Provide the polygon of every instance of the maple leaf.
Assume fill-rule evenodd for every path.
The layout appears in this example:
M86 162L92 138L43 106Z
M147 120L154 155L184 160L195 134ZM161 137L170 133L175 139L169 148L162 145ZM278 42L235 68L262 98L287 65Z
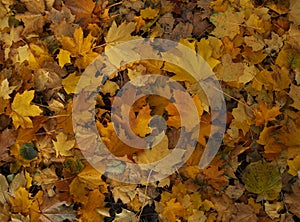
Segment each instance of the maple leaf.
M136 158L135 159L137 163L141 164L145 164L154 162L164 158L166 156L172 151L168 149L168 138L169 137L165 136L160 143L150 149L146 149L144 152L138 153Z
M280 174L277 168L272 164L260 161L252 163L248 165L243 173L243 181L245 184L245 188L250 192L263 195L267 200L273 200L277 198L282 187L282 183Z
M241 129L243 132L245 136L247 132L248 132L253 121L252 118L251 112L249 112L248 108L242 101L239 102L237 108L234 108L232 112L232 114L234 118L231 123L230 128L236 127L237 129Z
M203 172L204 176L208 179L208 183L212 185L215 189L219 190L224 186L227 184L228 180L224 175L225 170L224 169L220 170L219 171L218 166L214 165L211 166L203 170Z
M10 95L14 90L17 87L15 86L9 86L9 83L7 79L5 79L1 82L0 87L0 97L2 97L4 99L10 99L9 93Z
M197 43L197 49L200 56L202 56L205 61L210 65L211 69L212 69L217 65L221 62L220 61L213 57L213 49L210 45L210 41L209 40L201 39L200 42ZM214 48L220 48L220 45ZM217 43L221 44L223 43L219 40L220 42Z
M150 127L149 126L150 121L152 117L150 114L151 112L150 106L148 105L140 109L140 110L137 116L135 118L135 115L131 110L130 115L130 125L134 133L140 136L140 137L144 137L152 131Z
M74 147L75 143L75 140L71 139L72 140L69 140L66 134L62 132L60 132L56 137L56 141L52 140L53 143L56 151L56 157L58 157L60 155L64 156L68 156L72 155L72 151L70 150Z
M162 214L164 218L165 218L169 221L176 221L177 216L179 217L183 217L185 214L185 210L183 206L178 202L176 202L176 198L174 198L169 201L165 203L166 205L163 210Z
M83 31L81 27L78 28L74 30L73 38L71 38L67 36L62 36L61 42L62 44L62 48L67 51L69 52L72 57L76 57L75 65L79 67L80 68L86 68L98 55L98 53L94 52L93 53L94 42L94 38L91 34L91 33L85 38L84 39ZM64 57L65 61L69 59Z
M29 117L39 116L43 111L37 106L36 105L32 105L30 104L34 96L35 90L30 90L32 91L25 91L21 94L17 93L15 96L11 106L12 107L12 111L11 116L12 117L15 128L17 128L20 126L23 128L32 128L33 126L32 121Z
M55 198L56 199L50 199L46 201L43 201L43 203L41 207L41 214L39 215L39 219L42 221L48 222L59 221L69 220L71 221L75 220L76 216L76 211L74 211L73 206L69 206L67 202L65 201L60 201Z
M79 210L79 213L82 214L81 217L83 220L84 221L101 221L102 217L96 210L98 208L103 207L104 203L104 200L105 196L97 189L94 190L89 192L88 197L87 203Z
M126 42L132 40L140 38L140 37L131 35L132 32L135 31L136 26L135 23L132 22L127 24L124 22L120 25L118 27L115 21L114 20L105 38L106 43L110 46L114 45L118 43ZM109 49L109 47L106 47L106 49Z
M107 187L107 185L101 178L102 175L95 169L92 166L88 165L74 178L69 186L70 190L70 193L73 197L76 202L79 202L83 204L88 204L88 196L89 190L94 190L99 188L102 193L106 193L108 192Z
M240 29L239 27L244 21L244 16L243 12L235 12L232 7L228 7L226 11L224 12L219 12L214 14L210 17L210 21L217 27L213 30L212 34L219 38L220 38L227 36L231 38L229 39L233 39L236 35L240 33Z
M141 10L140 13L141 17L145 19L152 19L156 17L159 13L160 10L158 8L154 9L153 9L149 7L148 8Z
M190 131L194 128L196 123L200 122L199 120L203 112L203 108L201 102L201 101L198 96L194 96L192 99L194 100L187 100L186 97L185 93L180 90L176 90L173 94L173 97L175 100L174 104L177 105L175 106L170 103L166 108L167 111L170 112L170 116L167 121L167 124L171 126L177 127L179 126L184 127L186 131ZM184 110L181 110L181 114L182 116L181 117L178 111L177 112L176 106L181 107L184 107ZM186 121L183 123L181 123L181 119ZM196 113L192 113L190 112L195 112ZM181 124L185 124L183 125L181 126ZM182 119L185 118L187 119Z
M259 140L256 141L260 144L264 146L264 156L271 160L278 156L286 147L287 136L283 129L278 130L278 126L273 126L269 127L265 127L261 133L260 132ZM284 137L284 139L280 138Z
M102 141L104 142L106 146L109 150L111 152L116 156L121 157L127 155L131 155L137 152L141 152L142 150L143 149L139 149L133 148L122 142L116 134L114 124L110 121L105 128L101 123L97 121L96 123L98 131L101 136ZM140 144L141 147L145 147L146 143L142 144ZM125 132L123 136L125 136L126 138Z
M275 120L275 117L281 114L280 109L279 107L273 107L270 109L267 108L267 104L264 102L260 102L259 105L259 109L255 109L254 111L255 115L255 122L256 126L264 125L266 126L268 122L268 121L272 121Z
M15 196L10 198L11 203L12 203L14 213L15 212L29 213L28 212L30 207L32 203L32 201L33 200L29 199L29 192L23 187L21 187L15 191Z
M60 50L60 51L58 55L57 56L59 62L59 66L62 67L66 64L69 63L71 63L70 55L72 54L68 51L61 49Z
M75 93L77 85L81 77L81 76L76 73L78 72L74 72L74 73L69 74L67 77L62 80L62 84L65 90L68 94Z
M222 56L222 65L218 67L217 71L219 75L220 79L226 82L238 82L239 78L243 75L244 69L244 64L242 63L235 63L233 62L231 56L228 54L226 54Z

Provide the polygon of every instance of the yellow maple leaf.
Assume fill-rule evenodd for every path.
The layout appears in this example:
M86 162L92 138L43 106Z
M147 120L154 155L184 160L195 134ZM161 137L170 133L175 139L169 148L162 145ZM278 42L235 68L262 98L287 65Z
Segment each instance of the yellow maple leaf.
M63 49L69 52L72 57L76 57L75 66L79 67L80 68L86 68L98 55L98 53L94 52L93 53L94 42L94 38L91 34L91 32L85 39L83 33L83 31L80 26L79 28L75 29L73 36L73 38L67 36L63 36L61 41Z
M121 213L117 213L115 217L114 222L138 222L139 220L138 216L133 212L126 209L122 209L122 212Z
M69 186L70 188L70 193L74 198L75 201L83 204L87 204L88 202L88 192L89 190L93 190L99 188L102 193L106 193L108 192L107 188L107 184L101 179L101 173L95 169L90 165L87 165L73 180Z
M149 7L140 11L140 16L141 14L142 18L147 19L151 19L155 18L158 14L159 13L159 9L158 8L154 9L153 9Z
M79 211L82 216L83 221L100 221L103 219L101 215L95 210L98 208L103 207L104 203L105 196L97 189L94 190L89 192L88 196L88 200L87 202ZM91 219L92 218L94 219Z
M135 118L135 115L131 110L130 115L130 124L132 129L134 133L142 137L144 137L152 131L150 127L149 128L149 123L152 118L152 117L150 114L151 110L149 105L147 105L140 109L140 110L137 116Z
M30 104L34 96L34 90L30 90L32 91L26 91L22 94L17 93L11 105L12 109L11 117L12 117L15 128L17 128L20 126L23 128L32 128L33 126L32 121L29 117L39 116L43 111L37 106L36 105L32 105Z
M259 108L254 110L255 116L255 122L256 126L265 125L270 121L275 120L275 117L282 113L278 110L281 108L277 107L273 107L270 109L268 109L266 104L265 102L261 102L260 104L259 102Z
M28 213L30 207L32 203L32 200L29 199L29 193L24 187L20 187L13 193L15 194L14 197L10 197L10 199L13 209L14 212L17 212Z
M114 20L105 38L106 43L110 45L128 41L139 38L141 37L133 36L131 34L134 30L135 32L136 24L132 22L126 24L125 22L124 22L118 26L117 25Z
M56 151L56 157L58 157L60 155L64 156L68 156L72 155L71 149L73 148L75 144L75 140L68 140L68 139L67 135L62 132L60 132L56 137L57 141L52 140Z
M29 62L28 60L29 65L28 67L33 70L37 70L37 69L41 68L42 64L46 63L44 62L49 62L53 61L53 60L52 56L48 53L48 50L46 46L41 44L42 45L40 45L32 43L30 45L30 49Z
M79 80L81 76L79 74L78 76L76 72L69 74L66 78L62 80L62 85L63 85L65 90L68 94L75 93L76 88Z
M217 65L221 62L220 61L212 57L213 51L212 47L209 45L210 43L209 41L205 39L201 39L200 42L197 43L197 46L198 52L202 57L209 65L211 68L212 69Z
M176 198L174 198L172 199L166 203L165 203L166 205L163 210L162 214L167 220L168 221L176 221L176 218L179 217L183 217L185 214L185 210L183 206L178 202L176 202Z
M66 64L71 62L70 56L71 54L70 52L66 50L60 49L60 51L58 55L57 56L60 68L61 67L62 67Z
M7 79L5 79L1 82L0 87L0 97L2 97L4 99L10 99L9 93L10 95L16 87L17 86L9 86L9 83Z
M20 47L15 50L19 53L11 57L11 58L15 64L17 62L22 63L30 58L29 49L28 45L25 45Z

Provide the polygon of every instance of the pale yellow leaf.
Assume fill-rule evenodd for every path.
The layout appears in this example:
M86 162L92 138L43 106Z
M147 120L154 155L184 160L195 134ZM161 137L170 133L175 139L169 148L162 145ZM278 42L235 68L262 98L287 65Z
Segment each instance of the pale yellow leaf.
M53 143L56 151L56 157L58 157L60 155L64 156L68 156L72 155L71 149L73 148L75 144L75 140L73 139L69 140L67 136L67 135L62 132L60 132L56 137L56 141L52 140Z
M10 95L16 87L17 86L9 86L9 83L7 79L5 79L1 82L0 87L0 97L2 97L4 99L10 99L9 93Z
M110 45L128 41L139 38L140 37L134 36L132 36L131 33L135 30L136 24L132 22L126 24L125 22L118 26L117 25L114 20L105 38L106 43Z

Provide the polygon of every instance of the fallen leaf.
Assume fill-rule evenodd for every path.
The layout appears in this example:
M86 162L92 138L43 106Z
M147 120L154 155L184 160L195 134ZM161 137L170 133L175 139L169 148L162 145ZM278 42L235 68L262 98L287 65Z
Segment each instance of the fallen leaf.
M125 209L122 209L122 212L118 214L116 214L115 219L114 218L113 222L137 222L139 221L137 215L135 213Z
M264 102L260 102L259 105L258 109L255 109L254 111L255 119L256 117L255 122L256 126L264 125L266 126L269 121L272 121L276 119L275 117L281 114L280 109L280 108L275 106L270 109L267 108L267 104Z
M79 81L81 77L81 76L76 73L78 72L74 72L74 73L69 74L67 77L62 80L62 84L65 90L68 94L74 93L76 92L76 88Z
M243 181L245 184L245 188L249 191L256 194L260 194L264 196L267 200L273 200L277 198L282 187L282 183L280 174L277 168L273 164L260 161L249 164L243 172Z
M7 79L5 79L1 82L0 87L0 97L2 97L4 99L10 99L9 93L10 95L14 90L17 87L15 86L9 86L9 83Z
M149 7L140 11L140 14L143 19L152 19L156 17L159 13L160 10L157 8L153 9Z
M61 49L60 50L60 51L58 55L57 56L59 62L59 66L62 67L64 67L65 64L70 63L71 63L71 59L70 57L71 53L68 51Z
M39 116L43 111L36 105L31 105L31 102L33 99L35 91L31 90L32 91L25 91L21 94L17 93L12 103L12 110L11 117L12 117L15 128L17 128L20 126L23 128L33 128L32 120L29 117Z
M130 34L134 31L135 31L136 26L135 23L132 22L127 24L124 22L120 25L118 27L115 21L114 20L105 38L106 43L111 46L116 45L114 44L125 42L139 38L141 37L133 36ZM109 47L105 48L108 49Z
M68 156L72 155L72 151L70 150L74 147L75 143L75 140L71 139L68 139L68 137L65 133L61 132L56 136L56 141L54 140L51 141L53 142L56 152L56 157L58 157L60 155L64 156Z
M15 191L15 196L11 197L10 198L11 203L13 207L13 212L21 212L25 214L29 212L29 209L32 203L32 201L33 200L29 199L29 192L23 187L21 187Z
M219 38L221 38L227 36L231 39L233 39L236 35L240 33L240 27L239 27L244 21L244 16L243 12L235 12L233 8L229 6L225 12L218 12L214 14L210 17L210 21L217 27L213 30L212 34Z

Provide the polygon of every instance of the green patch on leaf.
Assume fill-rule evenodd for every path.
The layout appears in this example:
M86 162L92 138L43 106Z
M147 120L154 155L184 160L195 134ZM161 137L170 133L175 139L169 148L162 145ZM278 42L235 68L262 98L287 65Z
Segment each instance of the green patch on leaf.
M258 161L250 164L246 168L243 175L243 181L245 184L246 189L250 192L257 194L263 195L267 200L273 200L277 198L282 187L281 175L277 167L270 163Z
M27 143L22 144L22 145L20 149L20 155L26 160L31 160L37 157L38 155L38 153L36 149L35 148L34 144L31 142Z

